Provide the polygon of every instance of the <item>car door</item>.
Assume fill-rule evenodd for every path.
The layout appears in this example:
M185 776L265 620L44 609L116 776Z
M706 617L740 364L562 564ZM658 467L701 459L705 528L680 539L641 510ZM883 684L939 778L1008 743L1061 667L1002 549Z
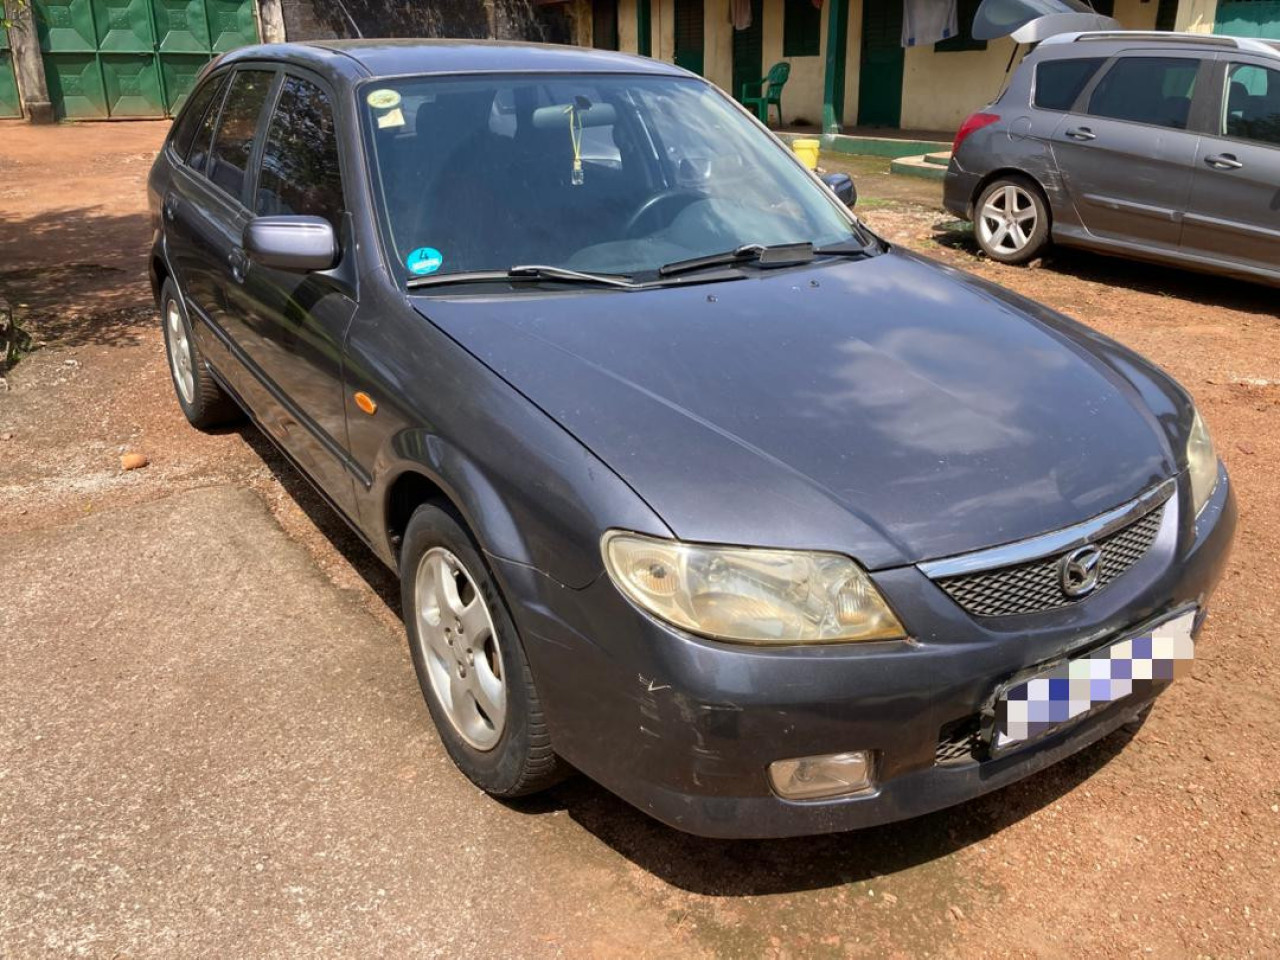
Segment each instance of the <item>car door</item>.
M1182 238L1182 249L1190 254L1234 262L1280 276L1280 69L1275 62L1243 55L1221 56L1214 85L1219 95L1214 134L1201 138Z
M209 107L183 165L177 169L162 203L167 250L172 270L185 301L194 337L219 374L253 406L255 398L232 349L235 330L235 273L239 269L242 232L250 214L243 202L246 170L252 146L252 136L275 79L275 71L243 67L223 76L224 91Z
M272 397L263 424L331 498L350 515L356 513L352 472L360 473L349 456L343 382L343 345L356 305L356 275L347 222L333 96L319 78L290 71L282 76L275 105L262 133L253 198L254 216L308 215L322 217L332 225L343 250L336 268L320 272L295 272L248 261L238 281L238 330L247 365Z
M1199 135L1195 130L1193 104L1201 76L1213 63L1193 55L1133 52L1117 56L1082 92L1073 110L1061 119L1052 136L1053 153L1065 187L1084 227L1095 237L1175 250L1179 241L1182 213L1189 197Z

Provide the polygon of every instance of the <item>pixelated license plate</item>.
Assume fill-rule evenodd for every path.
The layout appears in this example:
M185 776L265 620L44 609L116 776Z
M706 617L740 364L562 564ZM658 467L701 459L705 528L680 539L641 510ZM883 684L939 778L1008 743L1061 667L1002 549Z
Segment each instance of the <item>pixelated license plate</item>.
M1016 682L997 696L991 749L997 753L1042 736L1107 704L1151 689L1154 684L1171 681L1188 673L1194 652L1192 630L1197 611L1192 609L1154 626L1142 634L1130 636L1075 659L1063 661L1037 675Z

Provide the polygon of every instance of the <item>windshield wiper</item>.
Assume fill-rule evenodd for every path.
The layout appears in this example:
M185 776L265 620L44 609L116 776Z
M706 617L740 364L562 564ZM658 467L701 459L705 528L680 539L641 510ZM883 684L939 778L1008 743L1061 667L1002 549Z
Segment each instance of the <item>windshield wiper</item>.
M541 280L629 289L640 286L624 276L589 273L548 265L528 264L513 266L506 270L479 271L410 278L407 282L407 288L413 289L450 284Z
M812 243L807 241L799 243L768 245L758 244L747 244L725 252L672 262L659 267L658 274L664 277L718 266L742 263L754 263L764 266L778 266L803 263L813 259L815 252Z

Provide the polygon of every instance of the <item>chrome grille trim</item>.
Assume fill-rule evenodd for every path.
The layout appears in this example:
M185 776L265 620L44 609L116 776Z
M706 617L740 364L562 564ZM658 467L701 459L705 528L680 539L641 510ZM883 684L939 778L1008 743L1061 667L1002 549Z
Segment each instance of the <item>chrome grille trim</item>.
M970 615L984 618L1030 614L1066 607L1082 601L1085 597L1068 596L1060 586L1060 566L1063 554L1006 567L945 578L934 582ZM1093 542L1102 553L1096 589L1086 595L1093 596L1123 574L1146 554L1156 540L1165 511L1161 507L1141 516L1125 527Z
M1048 558L1055 558L1070 549L1103 539L1126 527L1160 507L1172 496L1176 487L1176 477L1170 477L1128 503L1075 525L1028 539L975 552L921 563L917 566L929 579L937 580L1027 564Z

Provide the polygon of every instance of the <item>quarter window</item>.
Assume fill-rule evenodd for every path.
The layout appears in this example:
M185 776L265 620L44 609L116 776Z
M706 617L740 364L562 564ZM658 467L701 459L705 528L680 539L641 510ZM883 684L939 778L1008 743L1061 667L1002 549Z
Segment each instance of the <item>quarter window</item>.
M1280 71L1248 64L1232 64L1229 69L1222 130L1226 136L1271 145L1280 145Z
M1071 109L1080 93L1105 62L1105 58L1074 58L1041 62L1036 68L1035 81L1034 104L1037 108L1058 111L1067 111Z
M275 74L268 71L244 70L235 74L224 106L215 139L208 172L209 178L226 192L237 198L242 197L246 172L248 168L259 119Z
M199 124L192 146L187 156L188 165L197 172L204 172L206 167L212 146L213 138L224 96L228 74L225 74L215 82L216 90L212 102Z
M318 86L297 77L287 77L270 124L258 183L255 211L258 215L311 215L326 218L338 231L343 213L343 198L333 111L328 97Z
M1192 58L1129 57L1119 59L1098 84L1090 98L1088 113L1095 116L1177 129L1186 127L1200 61Z

